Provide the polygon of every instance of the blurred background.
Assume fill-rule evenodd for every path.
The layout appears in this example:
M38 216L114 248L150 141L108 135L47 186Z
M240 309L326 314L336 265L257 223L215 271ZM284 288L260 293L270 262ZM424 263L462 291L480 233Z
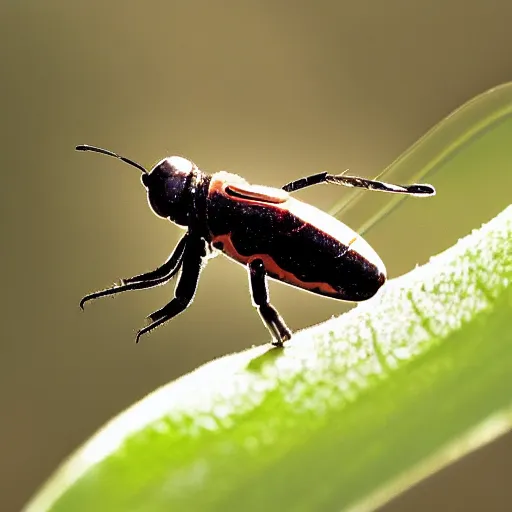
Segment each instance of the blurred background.
M62 461L106 421L155 388L216 357L268 341L267 333L251 304L244 269L222 258L211 261L202 277L195 303L186 313L134 345L134 336L145 316L165 304L172 295L173 285L90 304L82 314L77 305L82 295L153 268L166 259L182 232L151 214L136 170L103 156L74 153L75 144L88 143L114 150L149 167L168 154L186 155L206 171L228 170L242 175L252 182L278 186L296 178L324 170L373 176L382 170L436 123L476 94L512 79L512 3L507 0L467 1L273 1L65 2L3 2L0 6L2 133L0 205L2 218L2 332L0 348L0 511L17 511ZM453 244L455 240L494 216L510 202L511 173L497 175L481 161L464 176L433 176L439 195L430 200L409 200L367 237L381 254L391 276L399 275ZM512 460L512 436L506 436L414 488L385 507L386 512L441 510L510 510ZM350 306L273 283L271 298L293 329L304 328L347 310ZM313 188L298 195L328 211L347 191L334 186Z

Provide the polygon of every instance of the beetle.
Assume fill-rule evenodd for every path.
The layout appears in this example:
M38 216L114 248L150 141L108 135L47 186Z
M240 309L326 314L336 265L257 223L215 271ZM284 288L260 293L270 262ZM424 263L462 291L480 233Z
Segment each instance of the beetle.
M111 151L88 145L78 145L75 150L96 152L116 158L142 171L141 182L146 189L149 205L155 214L187 230L168 259L155 270L122 280L119 285L87 295L80 302L81 309L90 300L131 290L151 288L166 283L181 270L173 300L148 317L149 323L137 332L136 342L145 334L187 309L194 297L201 271L208 257L221 253L247 268L253 303L271 334L274 346L282 346L293 334L278 312L270 303L267 282L268 277L313 293L344 301L359 302L373 297L386 280L386 269L380 257L366 241L344 223L311 205L291 197L291 193L318 184L327 183L414 196L431 196L435 194L434 186L427 184L397 185L344 174L335 175L323 172L290 182L280 189L250 184L240 176L222 171L210 175L202 171L191 161L179 156L165 157L149 171L138 163Z

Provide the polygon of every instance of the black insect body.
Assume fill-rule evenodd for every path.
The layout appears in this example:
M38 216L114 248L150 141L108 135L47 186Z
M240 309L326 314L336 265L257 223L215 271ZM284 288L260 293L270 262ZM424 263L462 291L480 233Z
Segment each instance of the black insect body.
M430 196L436 194L432 185L418 184L401 186L353 176L320 173L289 183L281 189L251 185L239 176L224 172L209 175L200 171L194 163L182 157L174 156L162 160L149 172L140 164L109 151L82 144L75 149L82 151L92 151L115 157L139 169L142 173L142 182L147 191L149 204L156 215L188 229L167 261L157 269L122 281L121 285L87 295L80 303L81 307L89 300L130 290L151 288L169 281L177 272L181 271L174 298L165 306L148 317L150 323L138 332L136 339L179 314L189 306L195 294L200 273L208 256L221 252L235 261L247 267L253 303L271 333L274 345L281 345L291 337L291 332L275 308L270 304L267 283L267 276L314 293L346 301L364 301L373 296L386 281L386 270L380 258L365 240L342 222L314 207L290 196L291 192L316 184L329 183L416 196Z

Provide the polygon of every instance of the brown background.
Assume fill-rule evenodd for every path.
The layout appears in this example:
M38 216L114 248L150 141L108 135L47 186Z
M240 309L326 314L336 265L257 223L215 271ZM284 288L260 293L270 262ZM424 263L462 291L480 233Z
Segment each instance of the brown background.
M188 156L204 169L237 171L251 181L280 186L291 179L322 170L350 170L370 176L381 170L441 118L478 93L512 79L512 3L508 0L479 2L464 0L426 1L285 1L67 2L4 2L0 8L2 131L0 206L2 221L2 330L0 353L0 511L16 511L69 453L114 415L156 387L219 355L266 341L267 334L251 306L243 270L223 259L214 260L204 274L194 306L184 315L134 346L134 333L147 314L164 304L173 287L133 294L89 306L84 316L77 307L82 294L151 268L165 259L181 232L150 214L136 171L104 157L74 153L76 143L96 144L122 153L149 166L170 153ZM370 241L382 254L392 276L405 271L501 210L508 200L510 188L466 191L463 177L438 177L439 198L407 205L391 224L371 233ZM512 439L510 435L442 472L385 507L387 512L441 510L509 510ZM305 327L346 310L345 305L273 284L272 299L293 328ZM319 187L301 195L326 210L345 192L335 187Z

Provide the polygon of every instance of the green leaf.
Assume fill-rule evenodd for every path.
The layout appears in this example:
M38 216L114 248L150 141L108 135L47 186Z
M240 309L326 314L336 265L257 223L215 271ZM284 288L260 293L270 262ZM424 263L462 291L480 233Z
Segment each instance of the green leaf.
M329 511L373 509L427 475L512 428L512 332L510 328L512 297L512 205L497 217L425 265L387 283L377 296L344 315L296 334L283 350L262 346L212 362L150 395L104 427L60 468L26 508L27 512L105 511L109 512L210 511ZM435 199L448 202L458 224L473 218L482 194L493 197L495 213L503 197L509 202L510 137L512 133L512 84L506 84L470 101L433 129L390 167L387 181L410 182L411 171L419 178L442 170L459 196L450 195L447 180ZM361 214L355 200L343 211L353 226L393 210L400 201L385 202L385 195L374 194ZM480 194L474 197L469 193L470 181ZM485 161L489 168L484 179L481 168Z
M435 200L442 215L452 214L458 208L465 208L465 215L488 210L492 197L495 205L505 206L509 201L508 190L512 185L510 167L512 153L510 141L512 134L512 82L491 89L465 103L432 128L397 159L379 174L383 180L392 183L430 182L435 175L437 185L442 185ZM377 225L381 230L381 224L378 220L390 215L404 200L406 196L396 195L391 198L384 194L369 194L362 189L354 189L348 199L344 196L330 211L335 216L342 214L343 221L361 234L365 234ZM439 204L440 199L450 202L452 208ZM492 215L496 214L502 209L498 207ZM481 217L482 221L490 217ZM399 225L403 227L403 218ZM500 202L505 197L506 203Z
M297 334L284 350L262 346L214 361L156 391L108 424L57 472L26 510L32 511L236 511L339 511L359 505L358 511L374 507L424 476L510 428L512 421L512 333L510 328L512 297L512 205L486 226L459 241L457 245L400 278L389 281L379 294L341 317Z

